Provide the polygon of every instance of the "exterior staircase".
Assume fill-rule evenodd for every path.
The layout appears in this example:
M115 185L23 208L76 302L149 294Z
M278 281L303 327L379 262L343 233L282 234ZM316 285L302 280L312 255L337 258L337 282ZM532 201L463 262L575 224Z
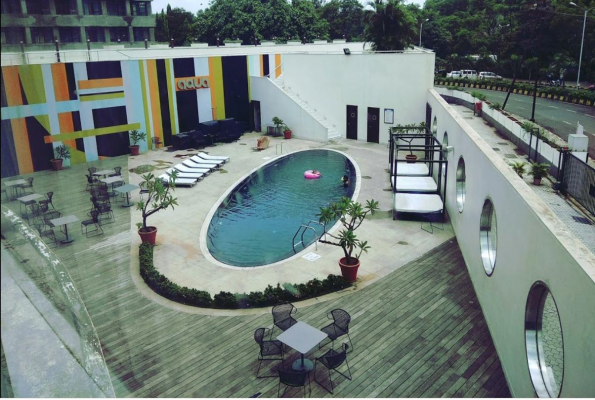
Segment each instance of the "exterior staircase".
M282 73L280 76L275 79L270 80L285 93L289 97L297 104L307 112L326 128L328 132L328 140L337 140L342 138L342 136L338 131L336 126L328 121L325 116L320 113L316 109L309 105L307 101L303 99L289 87L284 84L284 77Z

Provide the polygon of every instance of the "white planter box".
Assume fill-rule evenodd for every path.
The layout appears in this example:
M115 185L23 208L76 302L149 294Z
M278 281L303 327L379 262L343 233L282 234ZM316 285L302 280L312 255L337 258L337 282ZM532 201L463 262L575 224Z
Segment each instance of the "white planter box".
M165 49L170 47L169 45L165 44L154 44L150 45L150 48L155 49Z
M332 43L338 44L342 44L346 43L346 40L344 39L334 39L336 40L332 40Z
M287 45L300 45L302 44L301 41L289 41L288 40Z
M312 42L316 45L327 44L329 43L325 40L314 40L314 42Z
M192 43L191 46L191 48L206 48L208 47L208 43Z
M276 45L276 43L272 41L262 41L261 44L261 46L272 46Z
M105 45L104 44L103 49L124 49L125 47L125 45ZM152 45L151 47L153 47Z
M241 47L242 44L240 43L225 43L225 47Z

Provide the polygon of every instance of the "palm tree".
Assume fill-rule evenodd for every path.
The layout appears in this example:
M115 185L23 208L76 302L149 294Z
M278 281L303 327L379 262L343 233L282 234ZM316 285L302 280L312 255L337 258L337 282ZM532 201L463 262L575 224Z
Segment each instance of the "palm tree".
M403 50L413 42L416 36L415 27L415 19L411 14L403 5L401 0L375 0L368 3L374 10L367 11L365 18L365 25L364 38L366 43L371 43L372 49L376 51Z

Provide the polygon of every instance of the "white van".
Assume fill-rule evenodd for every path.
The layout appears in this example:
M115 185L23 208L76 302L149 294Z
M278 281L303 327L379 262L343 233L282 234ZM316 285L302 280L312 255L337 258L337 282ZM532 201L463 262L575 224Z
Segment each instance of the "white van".
M464 79L477 79L477 71L473 70L462 70L461 73L461 77Z

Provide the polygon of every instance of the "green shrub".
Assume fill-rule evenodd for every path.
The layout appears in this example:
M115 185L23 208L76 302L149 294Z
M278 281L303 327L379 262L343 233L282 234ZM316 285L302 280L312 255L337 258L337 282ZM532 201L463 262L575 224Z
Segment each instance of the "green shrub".
M487 98L488 97L484 94L476 91L473 91L470 93L472 97L476 98L481 101L485 101Z
M497 102L495 103L493 103L489 105L489 108L497 110L500 110L501 108L501 104Z
M214 296L214 301L215 305L221 308L229 308L233 309L238 307L238 302L235 295L229 292L225 292L223 291Z

